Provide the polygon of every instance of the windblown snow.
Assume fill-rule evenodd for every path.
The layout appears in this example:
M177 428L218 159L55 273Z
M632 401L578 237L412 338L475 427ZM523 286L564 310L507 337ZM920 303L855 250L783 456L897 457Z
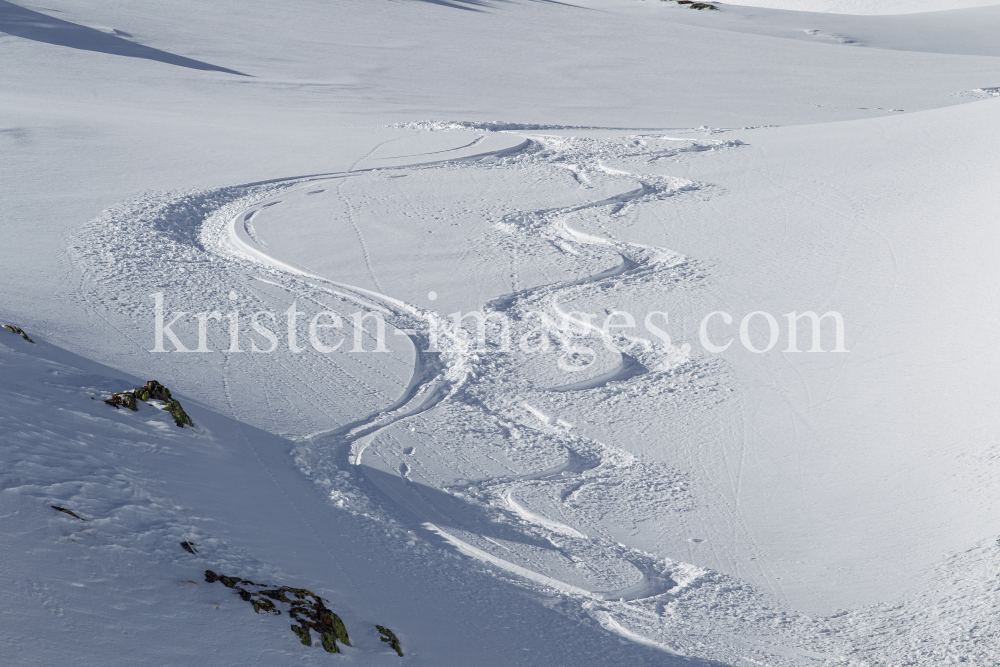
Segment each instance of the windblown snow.
M1000 162L998 6L987 2L754 2L703 9L664 0L588 0L584 3L448 0L304 2L288 7L140 3L111 7L61 0L44 6L0 1L0 127L4 294L0 321L26 331L0 330L0 553L6 590L0 649L3 664L397 664L377 625L397 635L405 662L432 665L996 665L1000 463L995 240ZM342 618L352 640L335 656L209 577L204 571L312 591ZM195 424L181 429L154 401L119 410L103 399L154 378L170 387Z

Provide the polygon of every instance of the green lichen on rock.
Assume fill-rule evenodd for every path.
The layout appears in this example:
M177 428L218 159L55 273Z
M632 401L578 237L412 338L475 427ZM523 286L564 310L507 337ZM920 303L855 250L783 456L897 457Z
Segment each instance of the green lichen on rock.
M239 595L241 599L250 603L256 613L269 613L280 616L281 612L276 603L288 605L287 612L295 623L291 629L305 646L313 646L311 631L315 631L320 637L320 644L328 653L339 653L338 640L348 647L351 643L346 628L341 618L326 606L324 599L307 589L284 586L276 587L260 584L244 579L216 574L208 569L205 573L205 580L209 583L219 582Z
M273 602L269 600L265 600L251 599L252 606L254 607L255 613L261 613L262 610L266 613L273 613L277 616L278 612Z
M175 399L171 399L167 401L167 406L162 409L169 412L174 419L177 426L183 428L184 424L186 424L194 428L193 422L183 409L180 403Z
M336 636L328 632L321 635L321 643L323 648L330 653L339 653L340 651L336 643Z
M145 386L140 387L135 390L137 398L146 402L151 399L164 401L168 401L172 399L170 391L164 386L155 380L147 381Z
M324 626L332 626L334 631L334 635L343 643L348 646L351 646L348 634L345 626L342 620L338 615L327 609L321 613L321 616L324 612L326 616L323 620Z
M30 343L34 344L34 341L28 336L24 330L17 326L13 325L3 325L3 328L13 333L20 335L25 340Z
M123 407L127 408L133 411L138 411L138 408L135 395L133 391L125 391L112 394L110 398L105 400L106 403L116 408Z
M390 643L391 648L401 657L403 657L403 653L397 637L393 631L381 625L375 625L380 634L380 638L382 642Z
M194 428L193 422L176 399L171 398L170 390L155 380L151 380L141 387L116 393L104 401L117 408L124 407L134 411L138 410L137 399L142 401L157 400L167 404L162 409L170 413L178 427L182 428L186 424Z
M312 642L309 628L297 625L291 625L292 631L299 637L302 644L306 646L312 646Z

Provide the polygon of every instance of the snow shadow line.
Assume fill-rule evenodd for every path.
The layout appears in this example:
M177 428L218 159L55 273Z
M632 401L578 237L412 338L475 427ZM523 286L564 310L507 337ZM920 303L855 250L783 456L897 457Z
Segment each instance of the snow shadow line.
M188 58L136 43L122 37L131 37L128 33L116 30L114 35L27 9L4 0L0 0L0 32L33 41L71 48L127 57L146 59L197 70L222 72L242 76L250 76L241 72Z

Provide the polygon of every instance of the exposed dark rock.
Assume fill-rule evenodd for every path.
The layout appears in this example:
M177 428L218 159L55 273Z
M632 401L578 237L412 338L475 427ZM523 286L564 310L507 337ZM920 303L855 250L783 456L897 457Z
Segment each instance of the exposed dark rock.
M180 543L181 547L186 551L192 554L197 554L196 546L189 542L185 541Z
M275 602L289 605L287 612L296 624L290 627L305 646L313 646L310 630L320 635L320 644L328 653L339 653L338 640L347 646L352 646L345 626L341 618L326 606L324 599L307 589L284 586L274 587L255 583L244 579L216 574L209 569L205 573L205 580L209 583L219 582L239 595L243 600L251 603L256 613L264 612L280 616L281 612Z
M169 389L152 379L144 385L135 389L115 393L104 402L117 408L124 407L134 411L138 410L137 399L145 402L151 400L157 400L165 402L166 406L162 409L170 413L178 427L182 428L186 424L194 428L193 422L183 409L178 401L172 398Z
M381 641L390 643L391 648L401 657L403 657L403 653L398 639L392 630L380 625L375 626L380 634Z
M140 400L147 401L151 399L166 401L172 400L171 394L169 390L157 381L151 380L145 385L135 390L136 396Z
M297 625L291 625L292 631L299 637L302 644L306 646L312 646L312 642L310 632L308 627L304 627Z
M124 391L113 394L110 398L105 400L106 403L115 407L115 408L124 407L134 411L138 411L138 408L135 395L133 391Z
M28 342L35 344L34 342L21 328L14 325L3 325L3 328L11 332L23 336L21 337Z
M183 409L180 403L175 399L171 399L167 402L167 406L163 409L169 412L174 419L177 426L183 428L184 424L186 424L194 428L193 422Z
M51 508L74 517L82 521L87 521L79 516L74 512L65 508L58 506L50 506Z
M328 653L339 653L340 651L336 643L336 637L328 632L321 635L321 645Z

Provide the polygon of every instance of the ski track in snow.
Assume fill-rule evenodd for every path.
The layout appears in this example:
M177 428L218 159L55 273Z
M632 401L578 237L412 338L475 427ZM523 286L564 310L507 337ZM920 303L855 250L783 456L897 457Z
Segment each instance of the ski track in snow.
M556 294L563 288L599 282L613 277L672 268L683 261L682 257L665 249L621 243L574 231L566 222L567 217L584 210L608 207L612 215L637 202L654 200L698 187L694 184L674 179L640 181L640 187L620 195L575 207L535 212L526 218L504 221L501 225L506 228L526 223L527 233L543 238L610 246L621 255L622 263L618 268L567 284L544 286L498 299L488 304L496 310L507 310L539 293L551 296L553 313L560 318L568 317L556 303ZM373 435L397 422L425 412L456 393L475 373L472 367L476 361L467 332L428 312L418 313L435 321L439 341L445 341L441 356L451 367L427 379L423 384L411 382L413 398L348 429L341 428L326 437L351 444L351 463L362 466L365 448ZM616 590L592 593L601 598L647 597L664 592L671 583L668 579L654 585L645 573L640 573L641 581ZM583 533L525 510L512 499L508 490L504 498L521 518L545 530L585 539ZM629 465L633 457L625 452L598 453L598 461L586 469L610 465ZM659 360L659 370L668 371L686 361L686 357L677 350L666 350L665 359ZM371 295L398 309L396 315L404 319L417 313L413 306L399 311L400 301L380 295ZM237 235L230 233L229 238L244 252L263 259L263 254L241 241ZM412 331L422 326L420 319L393 323L398 328ZM506 570L520 574L524 568L494 557L493 564L506 563ZM612 376L592 385L596 387L625 376L617 369ZM518 424L501 414L493 414L508 429ZM505 480L476 480L480 488L510 481ZM362 243L367 267L375 280L367 247ZM567 466L559 466L559 481L566 481ZM577 453L571 445L565 444L567 455L572 458ZM264 259L277 268L290 269L286 264ZM419 377L422 366L430 366L421 359L414 377ZM405 479L408 466L403 462L398 468ZM234 229L243 212L230 222L230 230ZM292 268L296 273L313 278L319 277ZM334 282L341 289L359 289ZM592 443L599 449L610 450L606 445ZM469 553L479 553L475 547L466 546ZM550 440L564 435L557 430L558 435L549 434ZM599 328L587 325L595 333L601 333ZM657 356L650 348L646 355ZM581 590L567 583L571 590Z
M637 505L686 507L685 475L576 433L573 425L526 402L505 381L522 362L515 353L477 348L474 333L432 312L383 293L340 282L271 256L251 224L256 214L300 191L310 194L333 188L351 211L341 185L368 170L350 170L184 193L153 194L117 206L85 228L72 252L84 275L81 290L96 311L133 319L149 308L148 293L194 286L208 311L239 290L243 306L267 306L269 289L320 305L362 306L383 312L388 326L406 334L415 352L411 379L385 407L331 429L338 417L324 403L343 394L325 380L326 360L277 370L260 366L259 375L277 378L262 393L274 424L287 424L308 409L313 417L298 420L296 464L342 508L394 525L398 504L428 531L462 553L505 572L514 582L570 597L611 633L681 655L695 655L736 664L866 664L872 655L923 655L901 638L874 638L867 645L844 638L879 627L891 614L912 614L913 637L929 623L920 606L862 610L819 620L780 610L772 600L728 576L619 545L587 513L616 489L644 494L631 497ZM490 300L483 309L509 315L516 335L525 331L528 311L545 311L552 319L543 326L556 351L571 351L575 336L557 323L566 320L625 350L611 370L583 380L546 388L559 394L656 381L697 366L688 349L606 334L594 325L574 318L559 304L590 290L643 286L662 289L700 279L696 263L668 249L625 242L576 230L573 220L583 214L617 218L638 207L672 197L711 192L711 186L673 177L630 172L605 163L651 163L689 153L739 149L740 142L636 136L603 140L545 136L542 126L425 122L405 125L423 131L483 129L521 132L530 139L518 152L389 168L442 170L491 168L569 170L585 196L598 178L614 179L620 193L569 206L513 213L500 218L485 242L491 249L549 243L571 260L597 251L619 263L586 278L525 288ZM474 452L446 448L444 455L423 452L424 445L399 447L405 460L392 458L379 439L394 442L418 429L433 441L498 433L505 451L489 455L491 470L505 469L508 473L456 478L434 490L414 480L435 457L475 470ZM393 381L381 366L346 370L360 386ZM476 532L482 517L488 517L498 532ZM368 271L379 286L366 244L361 241ZM240 407L226 383L227 401L239 419ZM119 282L122 274L134 276L126 291ZM429 353L433 328L439 353ZM598 500L580 504L583 492ZM368 398L387 394L373 387ZM247 297L250 282L261 287ZM921 601L927 609L944 603Z

